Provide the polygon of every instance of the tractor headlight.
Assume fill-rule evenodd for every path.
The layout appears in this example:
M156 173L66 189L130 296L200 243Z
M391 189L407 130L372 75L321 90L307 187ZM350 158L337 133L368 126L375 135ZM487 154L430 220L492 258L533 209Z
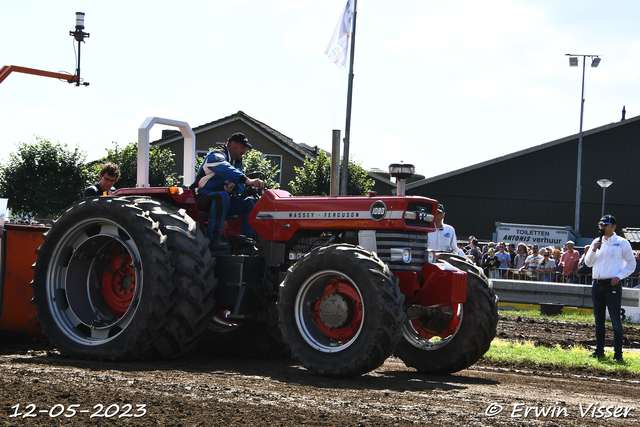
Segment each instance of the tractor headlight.
M410 263L412 259L412 253L411 248L390 248L391 261L401 261L405 263Z
M434 219L434 215L426 212L425 208L418 207L418 209L414 211L406 211L404 215L404 220L414 220L428 222L432 222Z
M429 252L428 250L428 263L435 263L436 261L436 255L435 251L430 250Z

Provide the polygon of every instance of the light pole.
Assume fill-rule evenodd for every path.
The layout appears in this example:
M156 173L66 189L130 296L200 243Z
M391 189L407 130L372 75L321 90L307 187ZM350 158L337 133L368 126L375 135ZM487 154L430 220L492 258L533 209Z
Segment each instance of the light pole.
M592 58L592 62L591 67L597 67L601 60L598 55L587 55L565 54L570 57L570 67L578 67L578 58L579 56L583 57L582 84L581 100L580 121L579 135L578 150L577 171L576 199L575 212L575 231L578 236L580 235L579 230L580 214L581 192L581 179L582 159L583 137L583 132L582 128L583 124L584 98L584 82L586 57Z
M83 86L87 86L90 84L87 82L81 83L80 76L80 65L81 43L84 42L84 37L89 38L90 34L84 32L84 22L85 12L76 12L76 20L75 31L70 31L69 33L78 43L78 49L77 62L76 75L77 77L76 86L85 85Z
M611 180L605 179L601 179L596 182L603 188L602 210L601 217L605 216L604 215L605 209L605 199L606 189L613 183Z

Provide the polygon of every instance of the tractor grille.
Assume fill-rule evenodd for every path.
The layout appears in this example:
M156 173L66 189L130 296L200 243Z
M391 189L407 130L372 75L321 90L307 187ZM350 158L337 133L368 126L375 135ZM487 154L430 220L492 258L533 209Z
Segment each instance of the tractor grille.
M377 251L379 258L389 266L391 270L402 271L420 271L426 261L427 253L427 246L428 234L398 230L392 231L376 231L376 239ZM406 263L402 260L396 261L391 261L391 248L411 248L412 258L410 263Z

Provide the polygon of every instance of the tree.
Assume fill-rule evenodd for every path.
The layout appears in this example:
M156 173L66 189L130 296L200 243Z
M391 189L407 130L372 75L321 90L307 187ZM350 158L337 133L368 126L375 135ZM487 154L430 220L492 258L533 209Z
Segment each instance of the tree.
M23 143L18 143L16 152L10 153L6 165L0 166L0 197L8 198L8 206L14 215L41 218L57 215L61 210L80 198L89 181L88 171L85 165L85 154L76 147L73 151L69 150L66 144L53 143L41 137L36 137L36 141L29 144Z
M265 159L260 151L254 149L251 150L243 156L243 172L247 175L253 172L259 172L263 174L264 178L259 179L264 179L265 185L265 190L270 189L275 189L280 188L275 176L281 171L266 158ZM204 160L204 157L197 157L195 166L196 174L200 166Z
M265 189L275 189L279 188L279 184L275 179L280 170L275 166L266 158L264 158L262 153L256 150L252 150L243 156L244 173L247 175L253 172L257 172L262 173L264 177Z
M316 159L307 159L301 168L295 168L296 176L294 180L289 183L293 196L330 195L330 184L331 162L326 153L320 150ZM362 168L361 164L350 161L348 164L348 170L349 174L347 188L348 195L367 195L374 185L374 181L368 178L367 172ZM341 162L340 171L342 175L343 162Z
M127 145L123 148L119 147L118 142L112 142L116 146L111 149L106 149L107 156L97 161L91 162L90 169L93 175L97 179L101 165L107 162L111 162L116 163L119 167L121 174L120 178L115 185L116 188L135 188L137 183L137 143L133 142ZM151 187L161 187L179 185L180 176L173 171L175 163L173 159L173 153L168 149L163 149L159 147L151 147L149 155L149 183Z

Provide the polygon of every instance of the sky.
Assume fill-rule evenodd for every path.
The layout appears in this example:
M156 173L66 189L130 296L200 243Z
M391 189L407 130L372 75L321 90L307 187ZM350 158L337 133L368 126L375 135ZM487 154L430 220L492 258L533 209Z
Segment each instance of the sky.
M53 79L13 73L0 84L0 162L5 162L18 143L31 143L38 137L80 148L90 160L100 159L116 141L122 146L137 140L137 129L149 115L184 121L195 127L241 111L299 142L329 150L333 128L345 132L348 74L339 69L323 54L346 0L176 0L91 2L76 0L3 0L0 4L0 64L74 73L76 44L68 32L75 29L75 11L85 12L85 31L91 34L81 46L81 78L91 85L79 87ZM403 0L397 1L359 0L357 14L350 157L364 167L386 169L393 162L413 163L421 176L435 176L564 137L579 133L582 66L570 68L567 53L601 56L599 68L585 67L584 131L619 121L625 105L628 118L640 115L640 32L637 25L640 3L635 0L608 2L589 0ZM154 127L150 139L160 138L161 126Z

